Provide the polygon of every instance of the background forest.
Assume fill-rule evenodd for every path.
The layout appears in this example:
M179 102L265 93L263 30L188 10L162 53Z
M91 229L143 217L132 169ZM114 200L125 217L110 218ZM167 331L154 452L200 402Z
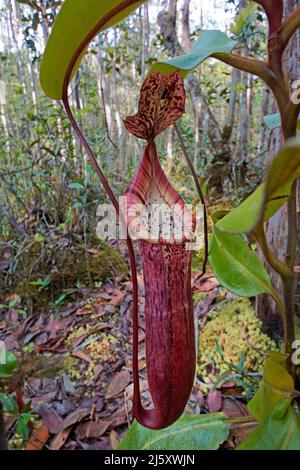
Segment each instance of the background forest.
M1 23L0 36L0 336L7 349L18 354L18 371L2 391L2 402L11 407L5 422L11 448L41 448L45 445L53 449L116 449L131 419L132 384L131 369L132 329L130 311L132 292L128 271L126 245L119 241L101 240L96 236L97 208L107 198L69 124L62 106L46 97L39 84L40 61L53 24L62 2L54 0L0 0ZM70 89L70 101L75 110L75 114L116 194L123 194L134 173L143 151L143 143L127 133L121 120L136 112L141 85L152 63L187 51L203 30L219 29L238 42L237 52L264 59L267 28L265 16L255 3L244 0L154 0L143 6L120 24L99 36L90 46ZM195 166L207 203L208 213L228 209L249 195L263 180L267 166L280 140L277 130L270 132L262 117L277 112L271 93L260 79L211 59L192 72L186 81L187 99L186 112L179 124L181 140L172 127L158 139L159 153L168 176L187 202L195 202L194 184L183 156L184 146ZM210 270L199 280L203 250L193 260L193 291L200 345L197 380L187 410L196 414L222 411L230 417L247 416L246 404L256 391L266 351L280 347L281 329L274 304L261 295L255 304L248 299L238 299L223 288ZM144 404L150 401L146 378L143 318L140 325L139 358ZM279 216L271 225L269 236L280 249L284 226ZM227 448L235 447L254 426L249 423L224 443ZM143 313L143 277L139 275L141 318Z

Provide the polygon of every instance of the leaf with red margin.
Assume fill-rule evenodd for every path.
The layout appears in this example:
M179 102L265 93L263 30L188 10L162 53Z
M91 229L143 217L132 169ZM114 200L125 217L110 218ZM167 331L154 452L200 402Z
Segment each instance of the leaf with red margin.
M133 116L127 117L124 121L124 125L128 131L137 137L148 141L156 136L175 123L180 116L185 112L185 92L183 79L178 72L166 75L156 72L149 75L144 82L141 91L137 114Z

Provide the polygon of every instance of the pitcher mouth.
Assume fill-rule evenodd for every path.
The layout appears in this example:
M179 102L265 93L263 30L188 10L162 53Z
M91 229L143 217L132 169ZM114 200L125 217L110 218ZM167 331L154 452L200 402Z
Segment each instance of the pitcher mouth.
M160 244L181 245L187 242L192 242L195 236L196 219L193 214L184 201L171 184L167 178L160 164L155 144L152 140L147 146L142 159L134 177L125 194L121 199L120 207L131 239L136 240L143 240L153 244Z

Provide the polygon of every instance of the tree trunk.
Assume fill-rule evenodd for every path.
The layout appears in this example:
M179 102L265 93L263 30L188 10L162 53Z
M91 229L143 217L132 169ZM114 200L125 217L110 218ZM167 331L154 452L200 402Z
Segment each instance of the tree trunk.
M146 71L146 63L149 57L150 39L150 34L149 13L148 4L146 4L140 8L139 14L140 18L141 43L141 75L143 79Z
M177 0L169 0L169 6L168 10L163 10L158 14L157 21L166 44L167 49L171 55L175 55L181 49L179 43L177 36L176 28L177 10Z
M191 45L190 32L189 20L190 4L190 0L183 0L182 6L180 10L181 26L182 27L181 34L181 39L183 46L184 49L187 50L191 48L192 44Z
M278 213L275 214L266 224L266 232L267 240L272 249L281 260L285 260L286 251L288 226L287 209L287 204L285 204ZM281 324L276 305L270 297L265 295L260 295L256 301L256 309L258 316L264 321L264 329L275 338L281 333ZM299 79L300 74L300 64L298 56L300 48L300 30L298 30L290 44L285 57L285 64L288 74L290 82ZM271 139L271 146L269 158L270 163L279 150L282 144L282 138L280 130L276 129L272 134ZM275 273L267 266L274 288L282 298L282 285L279 276ZM300 0L285 0L285 17L287 17L296 7L300 5ZM298 244L297 257L298 266L300 262L300 248L299 231L297 231L298 235L297 246ZM298 189L297 196L298 218L298 225L300 222L300 216L299 212L300 202L300 194ZM296 304L296 311L299 316L299 305ZM299 295L299 274L298 277L298 287L297 292Z
M262 125L261 127L259 139L258 148L259 153L261 153L265 152L268 147L268 142L267 140L269 136L269 132L266 127L266 126ZM271 100L270 91L266 86L265 88L263 98L261 115L262 117L267 115L270 114L270 104Z
M104 61L103 63L102 53L103 45L99 36L98 45L98 52L96 57L99 70L98 87L98 92L102 103L104 116L105 116L105 123L108 140L113 137L113 126L111 100L111 91L110 82L105 76ZM107 151L107 157L106 162L110 168L113 164L111 157L111 153Z
M117 67L115 54L112 63L112 86L114 98L116 123L118 135L119 162L119 169L121 173L124 172L126 166L125 155L125 142L126 144L125 138L126 134L123 130L123 126L121 116L121 111L119 94L118 87ZM117 50L117 31L115 27L114 32L114 40L115 50Z
M242 89L240 97L240 106L239 115L240 119L239 124L239 142L236 165L237 165L236 172L236 178L235 185L239 187L244 186L245 184L247 172L248 145L249 116L248 113L248 73L242 71L242 77L241 81Z

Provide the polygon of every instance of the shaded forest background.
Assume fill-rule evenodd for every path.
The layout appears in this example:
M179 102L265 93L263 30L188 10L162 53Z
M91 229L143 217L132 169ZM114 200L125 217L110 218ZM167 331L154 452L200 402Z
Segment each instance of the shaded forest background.
M61 1L31 1L18 3L14 0L2 2L1 19L1 32L2 40L0 81L1 85L1 158L0 163L1 185L0 201L1 221L1 235L4 242L17 238L19 243L29 243L33 232L50 241L55 233L70 232L86 237L95 232L96 208L105 197L80 147L74 137L60 104L46 98L40 88L38 78L40 59ZM130 180L142 152L142 145L125 132L121 119L136 111L140 85L151 63L160 58L183 52L189 48L202 29L221 28L239 41L239 48L245 54L262 56L265 31L262 14L248 2L214 2L218 16L211 18L204 5L198 19L188 13L195 6L188 0L187 1L152 2L111 31L103 34L90 47L71 89L71 102L76 110L76 114L116 192L121 194ZM186 113L180 124L182 135L209 197L215 200L224 197L244 198L259 182L264 172L269 135L262 122L262 116L272 110L272 98L260 81L212 60L201 66L188 81ZM184 162L177 137L172 129L160 141L160 152L170 177L189 199L193 199L193 185ZM233 19L224 23L222 12L226 7ZM247 7L235 21L234 16L248 3Z
M0 284L0 337L7 349L17 354L18 368L11 383L5 383L3 390L18 400L18 412L4 415L10 448L24 447L33 428L38 433L41 444L52 449L101 449L116 448L130 424L132 399L132 327L131 316L132 292L125 244L112 240L101 240L96 236L97 207L108 200L68 122L61 104L47 99L39 85L40 60L62 1L53 0L0 0ZM237 42L236 52L265 59L266 47L266 22L263 13L254 2L243 0L152 0L116 27L100 35L90 46L70 88L70 100L76 116L116 194L121 196L131 180L144 149L144 144L125 132L122 119L137 112L140 87L152 62L186 52L204 29L220 29ZM187 202L197 202L193 181L184 159L182 142L193 162L206 199L209 216L214 212L235 206L258 186L264 177L268 163L280 146L280 129L270 132L263 123L263 116L276 112L272 96L260 79L234 69L212 59L205 62L186 79L187 102L185 114L178 124L182 141L172 127L158 138L158 151L166 173ZM265 320L273 339L265 335L255 314L254 303L247 299L238 299L223 288L210 270L200 279L203 248L193 261L192 284L197 333L201 328L197 375L187 411L197 414L222 411L228 416L248 416L246 404L255 392L262 374L262 365L266 352L280 347L281 337L277 314L269 320L272 305L265 295L257 300L257 311ZM147 388L145 351L144 290L140 262L138 257L139 307L139 365L143 404L148 406L152 400ZM268 224L268 237L280 254L284 252L286 207ZM287 56L287 64L295 80L299 72L296 57L300 41L299 34ZM17 424L29 405L30 415L21 432ZM243 430L233 445L229 439L224 445L231 448L245 437ZM299 0L285 0L286 10L292 10Z

